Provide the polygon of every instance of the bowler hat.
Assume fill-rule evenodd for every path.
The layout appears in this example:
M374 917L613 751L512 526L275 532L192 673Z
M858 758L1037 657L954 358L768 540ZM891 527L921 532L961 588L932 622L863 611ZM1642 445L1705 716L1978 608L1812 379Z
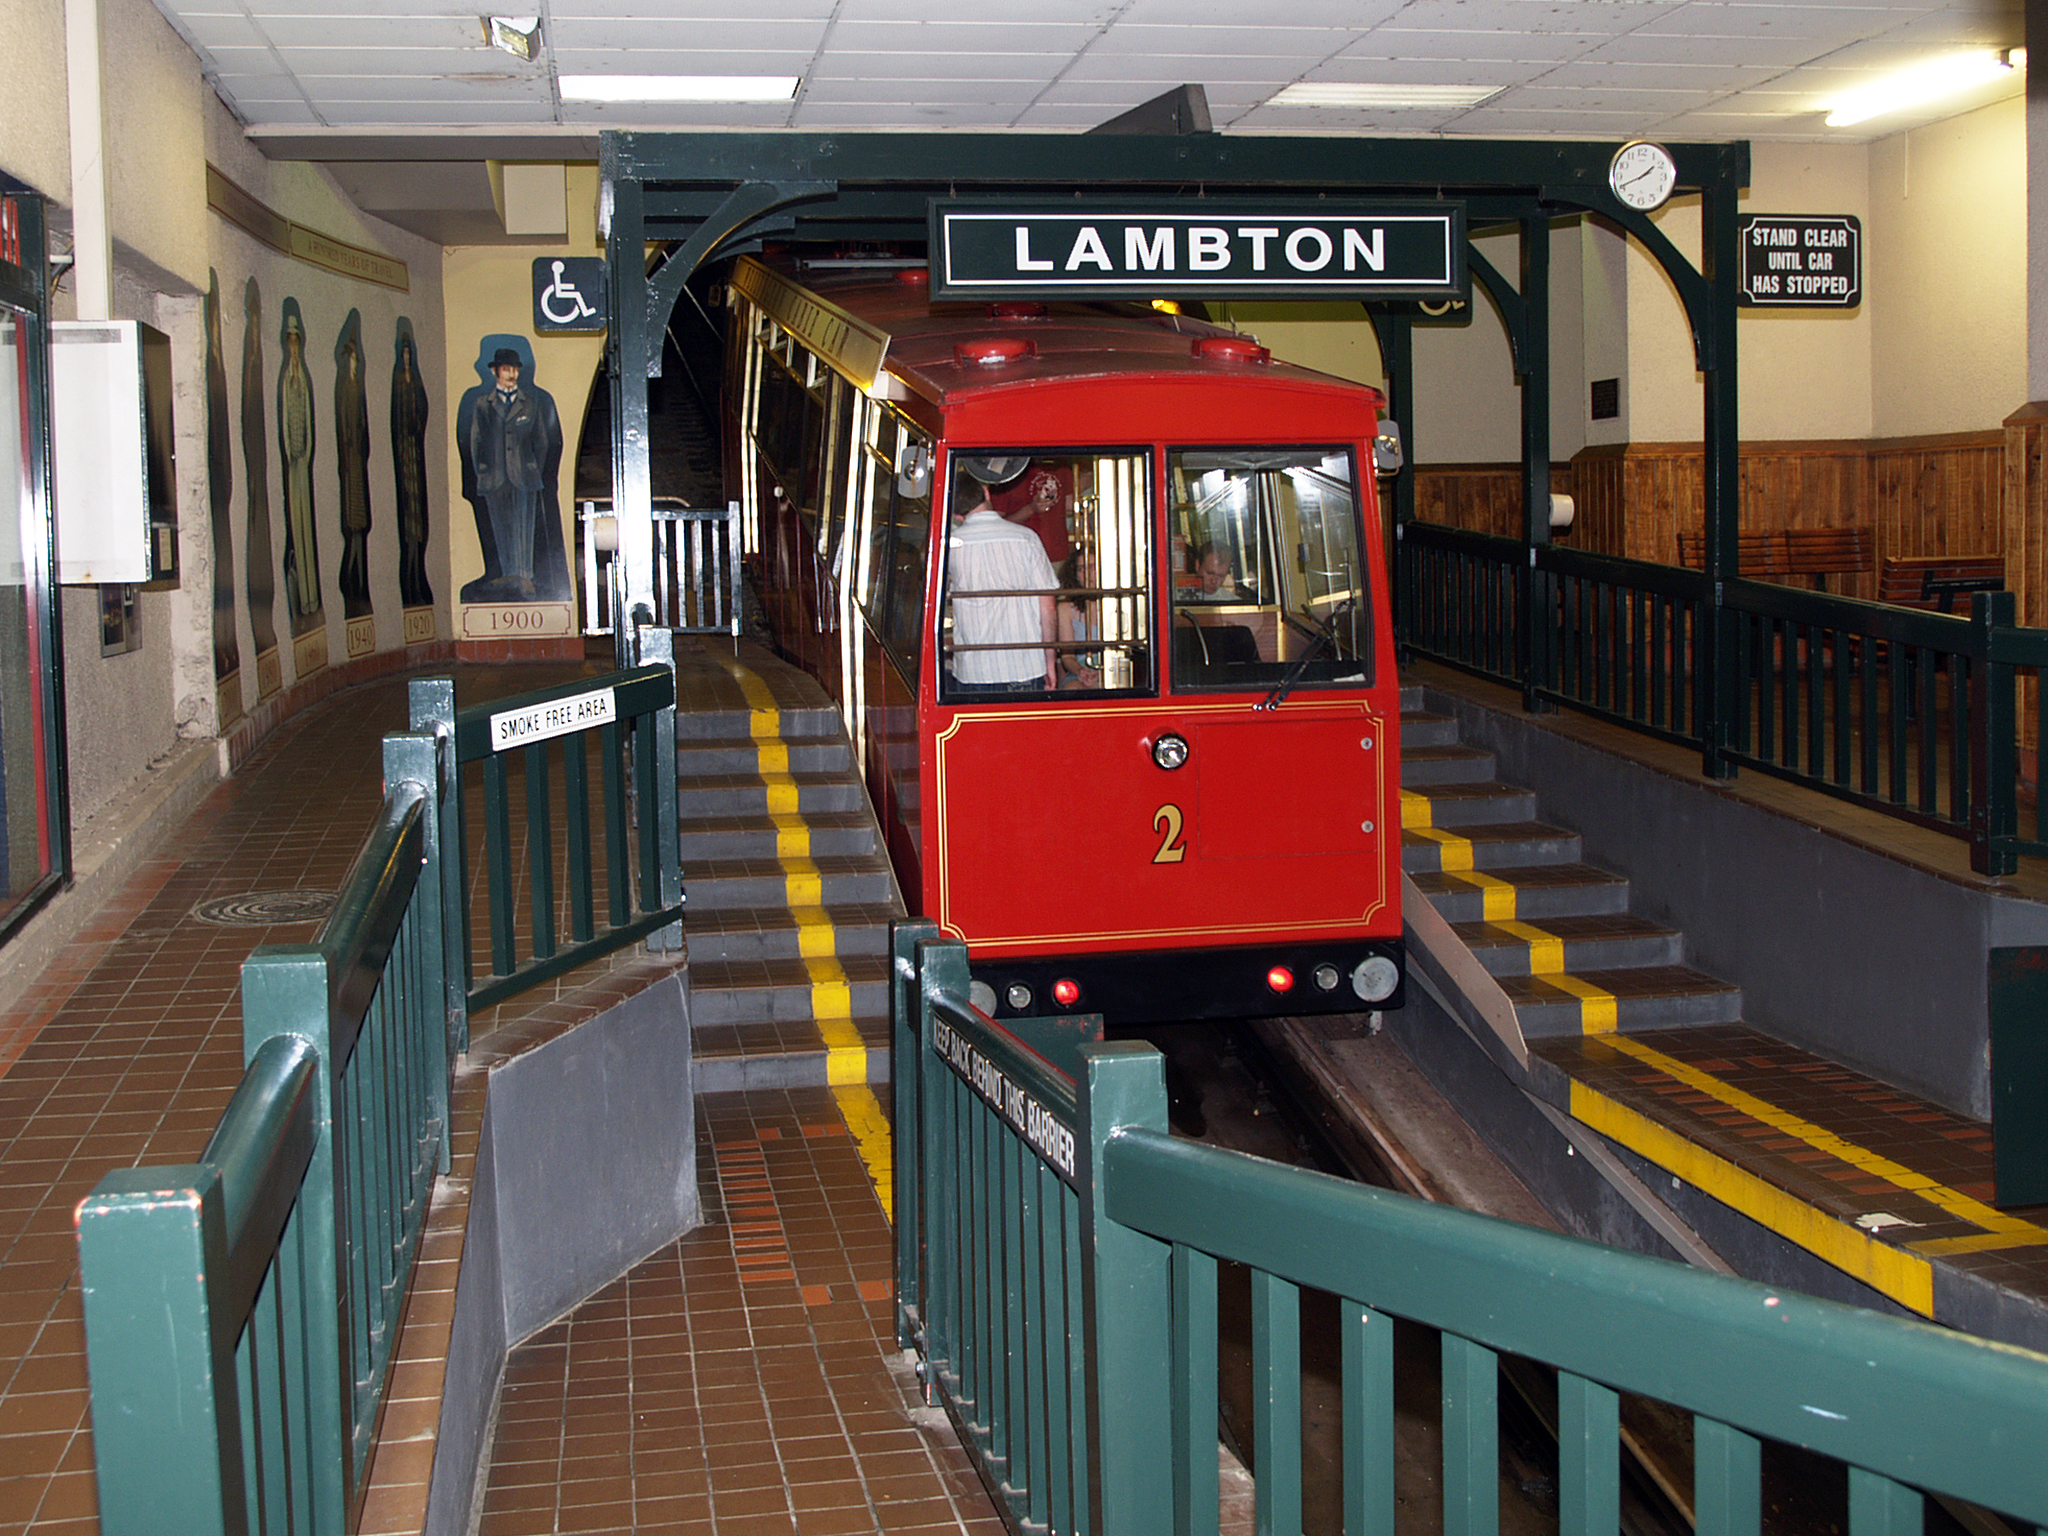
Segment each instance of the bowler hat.
M491 364L492 369L508 366L518 368L523 367L523 361L519 353L511 348L501 347L495 351Z

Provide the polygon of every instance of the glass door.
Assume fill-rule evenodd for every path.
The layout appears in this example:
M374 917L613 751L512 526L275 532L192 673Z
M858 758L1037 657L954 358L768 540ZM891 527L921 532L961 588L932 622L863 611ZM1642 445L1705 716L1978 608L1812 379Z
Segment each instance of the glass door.
M0 677L8 680L0 692L0 942L5 938L68 874L68 824L54 597L52 522L47 454L47 391L40 200L0 189Z

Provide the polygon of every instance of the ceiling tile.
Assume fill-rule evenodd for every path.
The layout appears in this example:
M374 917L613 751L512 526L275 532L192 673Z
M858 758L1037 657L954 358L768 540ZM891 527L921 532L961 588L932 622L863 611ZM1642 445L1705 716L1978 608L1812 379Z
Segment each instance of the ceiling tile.
M835 11L831 0L717 0L713 3L681 6L658 0L550 0L548 20L557 22L612 18L650 21L691 22L748 20L807 20L821 24L830 21Z
M895 103L928 103L942 105L961 105L981 101L997 107L1017 107L1029 104L1045 87L1039 80L1012 80L911 79L887 80L815 77L805 82L801 102L808 106Z
M958 21L925 22L841 19L833 25L829 42L834 53L842 49L866 52L885 50L925 52L1054 54L1063 59L1097 39L1102 29L1082 23L1019 26L1007 23L982 23Z
M1124 0L978 0L972 9L972 19L979 22L1036 25L1070 24L1098 28L1110 24L1125 8ZM959 6L926 0L840 0L833 12L839 22L957 22L963 20Z
M260 18L259 25L266 40L280 48L297 47L336 49L363 47L380 50L465 48L480 51L488 50L476 12L458 17L385 17L372 20L303 16L279 16Z
M1341 50L1348 42L1343 34L1330 29L1284 26L1265 27L1135 26L1125 23L1111 30L1091 51L1117 53L1269 57L1275 59L1322 60Z
M1241 0L1132 0L1118 13L1119 24L1242 26L1262 18L1277 25L1318 27L1351 32L1364 31L1403 12L1405 0L1278 0L1278 4L1258 11Z
M1417 59L1423 58L1461 60L1509 59L1535 61L1577 58L1603 42L1602 35L1563 31L1535 34L1500 31L1443 31L1417 30L1391 25L1379 28L1347 47L1346 55Z
M294 48L275 49L275 57L300 76L351 77L390 75L426 80L439 75L486 74L505 78L546 80L545 71L538 66L524 64L496 50L416 50L361 48Z
M553 20L543 29L557 57L565 50L694 50L702 53L738 51L816 50L825 35L824 24L811 19L727 18L680 20ZM696 73L729 73L718 59L699 59Z

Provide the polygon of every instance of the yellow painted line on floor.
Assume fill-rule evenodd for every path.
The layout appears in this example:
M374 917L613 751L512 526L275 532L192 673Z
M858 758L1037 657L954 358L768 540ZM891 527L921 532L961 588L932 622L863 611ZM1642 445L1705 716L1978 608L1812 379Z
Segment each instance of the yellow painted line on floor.
M813 861L807 857L782 859L786 906L792 908L821 906L822 901L822 875Z
M1473 869L1474 858L1472 842L1467 838L1440 828L1424 826L1411 829L1417 836L1438 846L1440 871L1451 873L1465 872Z
M777 860L783 864L788 905L798 925L799 951L810 977L813 1018L826 1049L828 1083L888 1217L893 1223L893 1148L887 1116L868 1083L868 1049L852 1023L850 983L838 959L834 927L822 906L822 877L810 856L809 830L800 817L797 786L788 773L788 748L780 739L780 711L765 680L735 659L720 658L722 666L736 679L750 707L749 728L756 745L770 813L777 828Z
M1933 1258L2048 1245L2048 1229L2038 1229L2029 1233L1998 1232L1919 1241L1906 1244L1913 1251Z
M1511 921L1517 917L1518 903L1518 888L1510 882L1484 872L1467 870L1450 872L1459 881L1482 892L1482 917L1484 921L1499 924Z
M810 830L807 823L800 816L785 812L772 812L771 818L776 828L778 860L808 860L810 855Z
M1984 1228L1987 1233L2048 1242L2048 1228L2001 1212L1978 1200L1724 1082L1714 1076L1629 1037L1615 1036L1607 1043L1671 1077L1862 1171L1926 1200L1950 1216Z
M1511 919L1497 922L1495 926L1528 944L1531 974L1553 979L1564 971L1564 940L1532 924Z
M872 1088L864 1083L833 1088L834 1096L887 1217L893 1225L893 1141L888 1118Z
M1427 828L1433 824L1433 803L1428 796L1416 791L1402 789L1400 793L1401 823L1403 830Z
M1618 1025L1618 1000L1614 994L1580 978L1566 973L1544 976L1545 982L1576 997L1580 1002L1580 1025L1582 1034L1614 1036Z
M831 957L836 955L836 931L823 906L792 907L792 916L796 922L800 956L806 959Z
M893 1222L893 1152L887 1117L868 1082L868 1049L851 1020L850 984L837 956L806 956L805 965L811 976L813 1016L827 1051L827 1081L885 1210Z
M1920 1315L1932 1316L1932 1265L1925 1259L1885 1243L1799 1199L1580 1082L1571 1084L1571 1113L1575 1119L1650 1160L1727 1205Z

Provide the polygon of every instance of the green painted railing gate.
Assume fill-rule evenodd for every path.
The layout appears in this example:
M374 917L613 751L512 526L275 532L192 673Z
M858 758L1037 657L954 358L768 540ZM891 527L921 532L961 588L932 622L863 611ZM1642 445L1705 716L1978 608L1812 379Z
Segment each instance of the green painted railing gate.
M79 1208L78 1227L101 1529L109 1536L289 1531L334 1536L354 1527L436 1175L447 1170L451 1067L467 1043L467 1011L639 937L671 931L680 913L672 669L661 663L458 712L447 679L417 680L410 689L415 730L384 739L384 803L314 944L258 949L242 966L246 1072L197 1164L109 1173ZM494 927L509 930L490 984L468 987L468 911L458 759L471 739L484 740L488 871ZM502 757L487 747L493 729L510 738L526 772L528 849L523 867L512 859ZM589 839L587 736L598 737L606 835L599 864ZM515 872L532 892L530 958L511 958L508 913ZM556 831L564 848L572 944L554 941ZM559 740L570 808L559 828L554 818L547 750ZM605 876L609 927L596 929L593 883Z
M1692 1416L1693 1499L1700 1536L1751 1536L1761 1527L1761 1443L1780 1440L1846 1466L1850 1536L1896 1536L1919 1529L1925 1493L1967 1502L2036 1528L2048 1522L2048 1356L1414 1200L1169 1136L1160 1057L1147 1045L1081 1044L1065 1071L1022 1039L1050 1021L1005 1030L967 1004L965 950L924 923L900 923L894 934L897 1288L899 1330L931 1397L946 1406L1013 1529L1125 1536L1218 1530L1218 1265L1242 1265L1250 1275L1256 1529L1298 1532L1302 1513L1300 1292L1311 1288L1339 1299L1346 1536L1391 1536L1395 1529L1393 1321L1420 1323L1441 1335L1444 1529L1453 1536L1490 1536L1499 1529L1498 1357L1513 1354L1555 1371L1560 1416L1560 1529L1569 1536L1612 1536L1620 1511L1619 1393L1655 1398Z

